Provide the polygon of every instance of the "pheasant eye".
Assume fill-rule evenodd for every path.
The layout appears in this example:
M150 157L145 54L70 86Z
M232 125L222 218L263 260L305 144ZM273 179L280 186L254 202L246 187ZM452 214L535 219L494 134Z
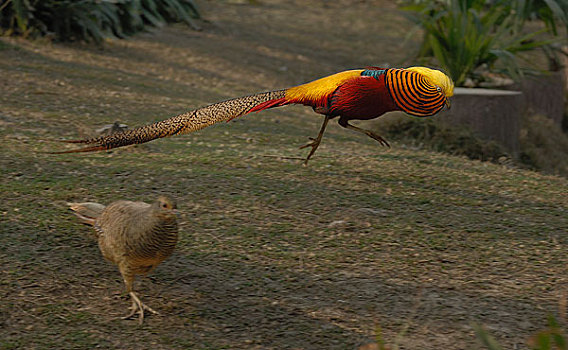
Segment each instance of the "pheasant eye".
M442 91L441 87L437 86L436 88L438 92L442 92Z

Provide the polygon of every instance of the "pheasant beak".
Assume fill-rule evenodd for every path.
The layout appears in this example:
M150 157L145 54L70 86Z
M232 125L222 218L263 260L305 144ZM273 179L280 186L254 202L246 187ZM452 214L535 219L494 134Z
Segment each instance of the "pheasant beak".
M451 104L449 99L447 98L446 97L445 104L446 104L448 111L451 107Z

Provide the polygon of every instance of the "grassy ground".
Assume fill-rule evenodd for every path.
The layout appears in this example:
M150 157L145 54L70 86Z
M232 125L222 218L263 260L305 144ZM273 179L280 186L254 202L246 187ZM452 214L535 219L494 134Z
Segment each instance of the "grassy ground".
M381 148L372 140L332 125L308 168L297 159L307 154L297 148L317 133L321 119L307 108L289 107L251 116L193 134L108 153L57 156L38 153L66 146L42 140L46 138L87 136L102 125L119 120L133 127L229 97L284 87L347 68L402 60L403 20L379 2L298 3L278 2L262 5L204 3L204 15L212 21L199 33L178 25L123 41L108 42L104 50L80 45L53 45L2 38L0 44L0 127L2 154L0 265L0 349L18 348L255 349L352 349L373 339L379 325L386 340L408 349L472 349L477 347L471 323L482 323L506 348L526 348L526 338L546 325L547 314L558 314L558 302L567 287L568 183L567 179L410 149L394 142L392 150ZM81 226L66 209L66 201L152 200L161 192L175 196L181 210L181 239L175 254L135 287L142 299L162 314L148 317L143 325L115 318L126 313L129 303L116 268L102 259L88 227Z

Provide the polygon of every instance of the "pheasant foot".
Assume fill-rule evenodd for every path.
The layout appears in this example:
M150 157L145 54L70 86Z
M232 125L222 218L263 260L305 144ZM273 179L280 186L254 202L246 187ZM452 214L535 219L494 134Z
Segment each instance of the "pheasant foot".
M383 146L390 148L390 144L383 138L379 135L371 131L367 130L364 131L366 131L365 134L370 137L377 141Z
M313 138L311 137L308 139L313 140L307 144L303 146L299 147L299 149L303 149L308 147L312 147L312 148L306 159L304 161L304 165L307 165L309 160L311 157L315 152L319 146L321 142L321 138Z
M159 314L159 313L143 303L141 301L134 292L130 292L130 295L132 299L132 305L130 309L132 311L126 316L121 318L124 319L128 319L132 318L137 312L139 315L139 324L143 324L145 310L146 310L154 314Z
M340 126L357 132L362 133L368 136L377 141L383 146L390 148L390 146L388 142L383 138L379 135L369 130L363 129L355 126L348 123L349 120L347 118L341 117L338 122Z
M300 149L306 148L308 147L312 147L311 151L310 152L304 162L304 165L307 165L309 160L311 157L315 152L319 146L323 137L323 135L330 117L326 115L317 137L315 138L310 137L311 142L305 145L300 147Z

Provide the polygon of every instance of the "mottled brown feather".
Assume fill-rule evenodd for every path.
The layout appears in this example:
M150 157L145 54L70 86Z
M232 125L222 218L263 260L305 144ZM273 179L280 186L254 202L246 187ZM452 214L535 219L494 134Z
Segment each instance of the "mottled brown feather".
M91 202L83 203L69 203L70 207L83 222L93 225L97 234L98 244L101 252L105 259L117 265L123 277L128 292L132 292L132 286L135 275L148 273L173 253L178 240L178 229L175 211L176 207L172 199L161 196L156 202L149 204L143 202L121 201L114 202L107 206Z
M88 144L92 146L74 150L55 152L49 152L55 154L89 152L112 149L129 145L145 143L156 139L193 132L223 121L228 121L248 113L254 107L264 102L284 97L286 92L285 90L277 90L228 100L210 105L199 109L175 116L168 119L134 129L105 136L95 138L80 140L64 140L61 142L72 143Z

